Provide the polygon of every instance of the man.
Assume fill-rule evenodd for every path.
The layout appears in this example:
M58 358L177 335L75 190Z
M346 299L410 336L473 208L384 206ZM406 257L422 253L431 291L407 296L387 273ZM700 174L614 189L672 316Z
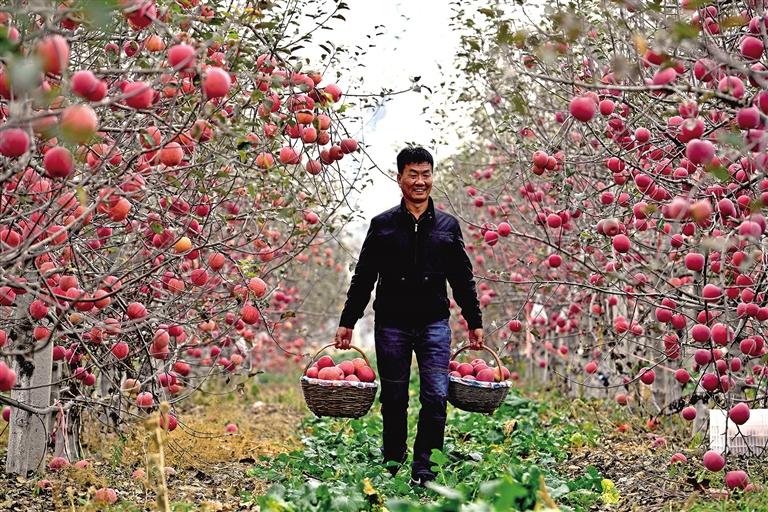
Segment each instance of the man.
M433 156L421 147L408 147L397 155L398 183L402 192L401 204L373 218L361 250L335 337L335 345L341 349L349 348L355 323L363 314L373 287L377 283L374 305L376 354L381 387L380 397L383 419L383 454L385 463L393 476L406 458L408 392L412 352L416 353L420 377L420 409L412 468L412 482L421 485L435 478L429 459L432 449L443 449L451 337L446 281L450 284L454 298L468 324L470 344L475 350L482 347L484 335L471 262L466 254L459 223L453 216L435 209L430 195L433 177Z

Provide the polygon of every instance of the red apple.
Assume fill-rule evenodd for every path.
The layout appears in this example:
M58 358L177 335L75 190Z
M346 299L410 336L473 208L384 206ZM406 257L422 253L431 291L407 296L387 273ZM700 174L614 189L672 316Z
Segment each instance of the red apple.
M63 139L69 142L82 144L89 140L95 134L98 127L98 120L96 114L90 106L86 105L74 105L66 108L62 113L59 125L61 135Z
M734 470L732 471L728 471L725 476L725 482L727 487L731 489L737 488L744 489L749 485L749 479L748 475L745 471L741 470Z
M351 375L355 373L356 369L352 361L347 360L341 362L337 365L343 372L345 376Z
M61 35L50 35L41 40L38 44L36 50L37 55L41 62L44 73L61 74L68 66L70 58L70 50L68 42Z
M497 376L498 370L486 367L477 372L476 376L476 380L483 382L494 382Z
M737 404L730 409L728 414L730 419L737 425L742 425L748 421L750 417L750 410L749 406L745 403L742 402Z
M355 373L359 379L363 382L372 382L375 380L376 376L373 370L367 366L356 369Z
M709 450L704 454L703 459L703 463L706 468L710 471L716 472L722 470L725 465L725 460L721 454L713 450Z
M160 162L167 166L178 166L182 161L184 156L184 152L181 146L178 142L171 142L161 148L159 152L159 156Z
M136 403L139 408L150 408L154 406L154 400L153 396L151 392L142 392L138 394L136 399Z
M683 464L687 462L687 458L684 454L677 452L671 456L670 463L671 464Z
M339 380L340 377L337 368L333 366L327 366L325 367L321 367L318 373L318 378L324 380Z
M130 107L136 109L148 109L152 104L154 92L148 83L141 81L129 82L125 83L122 90L125 97L124 103Z
M90 70L79 70L72 75L71 80L71 88L73 93L83 98L88 99L96 90L100 82Z
M169 65L175 70L180 71L186 71L191 70L195 67L196 55L195 49L191 46L182 42L181 44L175 45L169 48L167 57Z
M209 67L206 72L203 81L203 90L207 98L214 98L223 97L227 95L231 86L231 79L229 73L218 67Z
M593 99L587 96L580 96L572 99L569 105L569 111L573 117L582 122L588 122L595 116L596 110L596 106Z
M19 128L7 128L5 129L0 129L0 154L9 158L15 158L23 155L28 151L30 142L29 137L25 131Z
M45 169L48 176L52 178L66 178L74 171L74 160L69 150L60 146L56 146L47 151L43 159L43 166Z
M655 378L655 370L647 368L643 368L640 372L640 381L645 384L650 385L654 382Z

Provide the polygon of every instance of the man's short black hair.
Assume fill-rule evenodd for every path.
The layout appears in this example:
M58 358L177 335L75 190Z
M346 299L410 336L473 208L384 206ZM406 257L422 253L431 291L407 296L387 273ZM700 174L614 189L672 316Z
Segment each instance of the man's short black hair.
M429 163L434 170L434 162L431 153L422 147L407 147L402 149L397 156L397 162L398 174L402 174L406 165L408 164Z

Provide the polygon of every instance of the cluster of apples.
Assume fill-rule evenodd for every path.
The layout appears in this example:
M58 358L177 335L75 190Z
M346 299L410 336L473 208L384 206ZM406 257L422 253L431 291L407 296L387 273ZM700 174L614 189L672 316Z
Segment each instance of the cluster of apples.
M325 355L321 357L311 366L306 370L305 375L310 378L317 378L323 380L343 380L357 382L373 382L377 375L363 358L357 358L350 360L344 360L336 365L330 356Z
M498 368L489 366L489 363L480 358L476 358L469 363L460 363L452 359L449 364L449 375L467 380L475 380L483 382L495 382L498 374ZM510 380L510 372L508 368L501 366L502 380Z

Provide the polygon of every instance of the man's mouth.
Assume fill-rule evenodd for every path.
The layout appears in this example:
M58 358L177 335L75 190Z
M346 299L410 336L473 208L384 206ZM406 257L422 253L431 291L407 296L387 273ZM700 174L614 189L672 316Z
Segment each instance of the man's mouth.
M416 188L415 187L414 192L419 193L425 192L427 190L424 188Z

